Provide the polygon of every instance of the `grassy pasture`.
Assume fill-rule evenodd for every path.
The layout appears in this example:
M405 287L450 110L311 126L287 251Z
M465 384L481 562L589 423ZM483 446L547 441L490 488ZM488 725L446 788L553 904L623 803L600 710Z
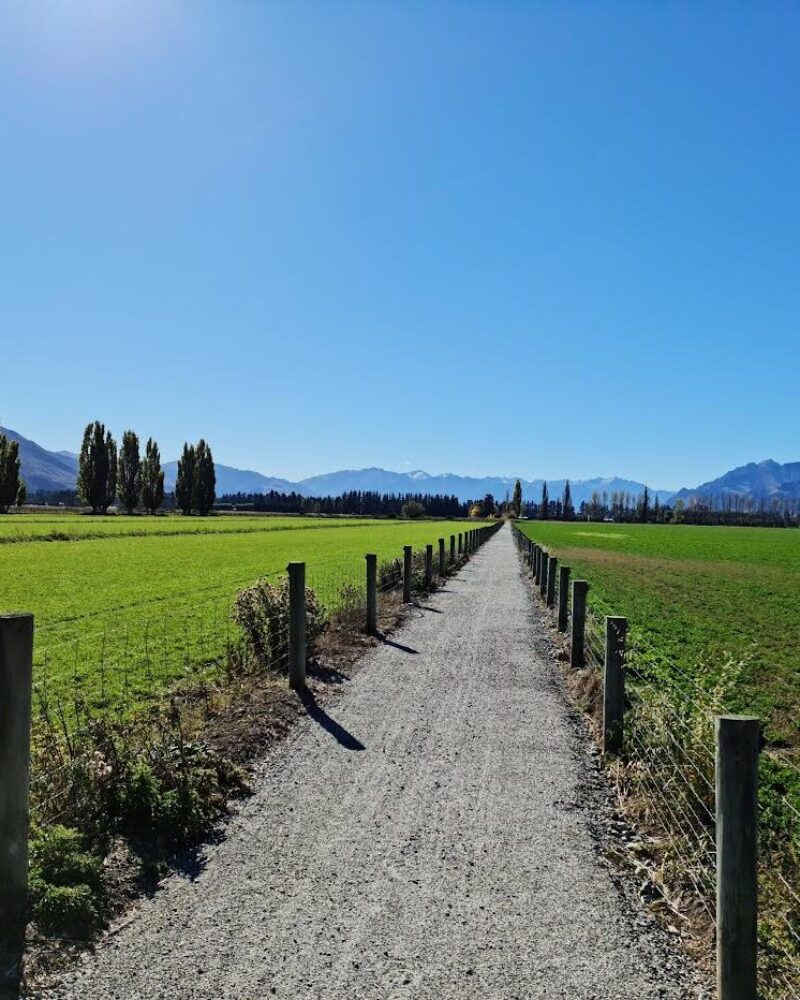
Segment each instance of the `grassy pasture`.
M671 663L692 674L711 671L728 653L746 664L735 708L760 715L767 724L766 734L772 745L800 746L800 532L781 529L548 522L519 522L520 530L548 548L572 570L572 577L590 580L590 604L600 614L614 613L628 616L632 638L645 656Z
M172 682L216 659L236 630L229 618L235 592L261 576L280 576L289 561L306 561L308 583L326 603L333 603L345 583L363 587L366 552L377 552L380 561L401 557L403 544L411 544L417 549L470 527L464 523L248 516L182 519L179 515L160 518L14 515L0 520L0 534L8 542L0 545L0 611L28 610L36 615L35 680L39 691L68 700L128 708L140 704Z

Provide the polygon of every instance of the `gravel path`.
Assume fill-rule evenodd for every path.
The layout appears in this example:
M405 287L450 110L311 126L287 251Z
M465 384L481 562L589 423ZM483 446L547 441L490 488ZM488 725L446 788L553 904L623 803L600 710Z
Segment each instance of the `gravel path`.
M305 718L263 766L255 791L228 825L222 842L208 848L194 877L174 876L154 898L141 903L134 919L88 957L78 973L48 996L89 1000L245 1000L324 998L334 1000L570 998L574 1000L692 996L682 965L652 921L643 919L610 877L591 832L597 805L587 787L596 781L587 746L565 702L557 669L544 654L544 640L522 579L510 529L504 528L387 644L374 651L331 712L338 727Z

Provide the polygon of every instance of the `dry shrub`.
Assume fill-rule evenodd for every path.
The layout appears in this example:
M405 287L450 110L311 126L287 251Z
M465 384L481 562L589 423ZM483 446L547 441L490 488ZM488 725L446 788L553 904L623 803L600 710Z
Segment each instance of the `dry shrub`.
M250 587L240 591L236 597L233 618L243 631L247 650L260 669L288 671L289 614L289 578L284 578L276 585L266 578L262 578ZM310 652L316 639L322 634L327 624L324 610L314 591L306 587L306 631L307 651Z

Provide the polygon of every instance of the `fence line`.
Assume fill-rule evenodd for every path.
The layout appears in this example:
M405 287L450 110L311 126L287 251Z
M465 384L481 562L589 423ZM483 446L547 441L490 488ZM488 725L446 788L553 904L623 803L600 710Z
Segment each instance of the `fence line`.
M130 766L135 768L138 755L157 751L148 745L172 713L174 698L209 697L209 689L255 673L286 674L292 688L306 686L306 649L331 617L347 612L364 632L377 631L378 599L403 588L409 600L438 586L464 563L500 526L500 522L440 537L435 560L432 547L409 552L406 564L397 557L379 564L374 553L345 565L336 559L290 564L285 573L266 574L259 579L228 582L59 620L34 630L32 616L0 616L0 785L5 790L0 802L0 925L12 936L28 915L28 830L31 822L39 832L62 824L79 828L96 806L91 791L104 781L107 796L114 796L117 776L108 760L125 751L118 740L138 740ZM157 752L202 755L202 748L186 744L180 732L177 746L169 739ZM136 611L136 620L115 625L114 615ZM17 638L20 627L30 642Z
M616 649L619 618L601 620L585 599L590 583L573 579L570 594L560 593L561 581L569 580L569 568L561 566L554 598L543 585L548 566L558 557L514 526L514 535L523 563L530 573L533 595L541 597L546 613L556 606L556 625L569 649L569 687L589 714L631 816L656 837L665 884L701 933L715 938L718 1000L755 1000L756 995L775 1000L800 997L800 893L795 889L800 871L800 766L782 751L758 753L758 719L728 715L730 690L737 680L735 665L725 665L721 682L707 684L675 664L652 663L631 641L623 648L619 664L609 663L609 651ZM622 691L619 741L609 740L609 673L618 668ZM750 772L753 776L752 802L742 790ZM755 813L755 770L759 773L759 804ZM756 875L756 838L761 852Z

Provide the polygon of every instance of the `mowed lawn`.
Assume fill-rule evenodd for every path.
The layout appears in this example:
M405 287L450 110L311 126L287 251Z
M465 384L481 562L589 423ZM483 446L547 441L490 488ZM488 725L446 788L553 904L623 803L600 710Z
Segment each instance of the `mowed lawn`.
M419 549L432 542L438 551L438 539L474 526L463 522L412 521L241 516L184 519L178 516L152 517L11 516L0 520L0 594L0 612L31 611L36 616L35 677L38 692L62 699L129 706L162 692L168 684L215 660L237 632L230 616L236 591L265 575L279 579L290 560L307 562L307 582L327 605L333 604L343 585L364 586L365 553L376 552L380 562L401 557L404 544ZM71 540L35 540L57 534Z
M633 640L644 654L668 661L689 672L711 672L728 654L746 664L734 708L759 714L766 722L769 740L796 746L800 743L800 530L784 529L544 522L519 522L519 528L572 568L572 577L590 580L590 604L600 614L619 614L628 617Z

